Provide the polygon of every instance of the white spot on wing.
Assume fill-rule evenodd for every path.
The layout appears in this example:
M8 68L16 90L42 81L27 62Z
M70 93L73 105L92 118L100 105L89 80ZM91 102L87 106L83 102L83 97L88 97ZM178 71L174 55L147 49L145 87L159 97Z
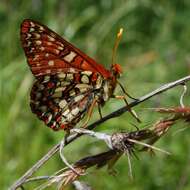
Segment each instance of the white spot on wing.
M44 29L44 27L43 26L39 26L39 29L43 31Z
M72 110L71 111L71 115L72 113L75 117L79 112L80 111L78 107L77 107L75 108Z
M69 62L69 63L73 61L74 58L77 54L74 52L72 51L62 59L66 60L65 61Z
M72 68L69 68L68 71L72 73L76 73L76 69Z
M52 117L52 114L49 114L47 124L51 121Z
M40 37L40 34L36 33L33 33L34 37L37 39L41 38Z
M36 31L35 30L32 26L30 29L30 32Z
M89 88L90 90L90 86L87 84L77 84L76 87L77 88L81 91L79 92L86 92Z
M31 41L28 41L27 46L28 48L31 44Z
M63 116L67 116L67 114L71 111L68 109L62 113Z
M66 78L68 79L66 80L70 80L69 81L73 79L73 74L69 73L68 73Z
M70 82L64 81L62 83L61 81L61 86L67 86L71 83Z
M55 34L51 32L50 35L54 38L57 36Z
M61 100L59 103L60 108L62 108L62 109L67 105L67 101L65 100Z
M76 87L76 88L80 88L78 89L82 88L89 89L91 87L87 84L85 84L79 83L81 84L77 84Z
M61 120L62 125L64 123L66 123L66 118L62 117Z
M62 91L57 91L59 92L55 92L52 96L54 98L58 98L62 97Z
M30 22L31 27L35 27L35 24L32 22Z
M41 45L43 43L39 40L37 40L36 43L36 45Z
M60 51L56 49L54 49L55 53L58 55Z
M49 66L54 66L54 61L52 60L51 59L48 63Z
M76 95L75 91L73 90L69 92L69 95L72 96Z
M27 33L27 35L26 39L29 39L32 35L29 33Z
M52 42L47 42L48 47L49 46L53 45Z
M84 98L84 95L81 94L81 95L76 96L74 99L75 102L77 102Z
M37 60L39 57L39 55L35 55L33 61Z
M65 73L59 73L58 76L59 78L63 78L64 79L66 75Z
M61 50L65 49L63 47L59 46L58 45L57 49Z
M61 90L61 92L65 90L66 87L59 87L55 89L55 92L60 92Z
M89 79L87 75L83 75L81 79L82 82L88 84L89 83Z
M49 41L53 42L54 41L56 40L52 37L50 36L47 36Z
M44 82L46 82L50 80L50 76L46 75L44 78Z
M93 73L91 71L82 71L81 73L89 76Z
M40 47L40 50L43 51L46 49L44 47Z
M54 121L51 127L55 127L56 125L56 121Z
M67 116L67 120L70 121L72 121L73 117L73 116L70 112Z

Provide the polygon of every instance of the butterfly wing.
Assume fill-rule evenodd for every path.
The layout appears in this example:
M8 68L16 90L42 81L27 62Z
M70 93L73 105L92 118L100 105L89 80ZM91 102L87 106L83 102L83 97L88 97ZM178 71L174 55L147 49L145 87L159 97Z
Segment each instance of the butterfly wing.
M99 64L89 57L84 53L65 40L57 34L44 25L29 19L25 19L21 25L21 39L22 45L26 55L31 70L35 77L50 74L55 74L59 72L65 72L73 68L76 70L90 71L99 73L105 78L110 77L110 71L106 70L101 64Z
M94 98L94 95L92 85L76 83L72 80L66 79L68 78L63 79L63 74L58 74L60 75L42 76L34 83L31 93L31 103L30 103L33 114L34 113L42 120L44 121L46 125L54 130L65 129L69 129L76 125L85 115L86 112L90 106ZM71 73L66 73L69 74L71 75Z
M21 40L27 59L27 60L32 72L37 80L34 84L31 93L31 106L32 112L36 114L38 118L44 121L46 125L55 130L71 128L82 119L89 108L95 97L94 88L96 89L100 87L103 80L110 76L110 72L101 65L97 63L92 59L75 47L45 26L35 21L26 19L22 22L21 29Z

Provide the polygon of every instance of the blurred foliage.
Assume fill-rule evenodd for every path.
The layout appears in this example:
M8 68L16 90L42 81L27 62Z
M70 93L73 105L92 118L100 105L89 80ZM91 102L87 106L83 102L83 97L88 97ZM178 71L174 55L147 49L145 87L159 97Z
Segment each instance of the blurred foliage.
M178 79L189 74L190 68L190 26L189 22L190 14L190 0L116 0L65 0L61 1L47 0L33 0L29 1L21 0L0 0L0 113L0 189L6 189L39 159L56 143L63 137L64 132L55 133L50 130L31 113L29 105L29 95L33 80L20 44L19 30L22 19L31 18L45 24L81 49L96 60L102 63L108 68L111 62L112 50L118 28L123 27L124 31L117 55L117 60L123 67L124 72L120 81L135 98L143 95L167 82ZM174 135L175 131L185 126L182 124L171 131L170 135L160 140L157 146L167 149L174 154L169 157L159 153L153 157L146 155L139 155L140 160L133 159L132 163L134 175L134 181L129 180L127 160L124 156L117 164L115 168L118 172L117 176L110 176L106 170L96 171L83 178L96 189L129 189L133 190L140 189L190 189L190 146L189 129ZM182 89L178 87L152 99L135 108L143 121L142 127L148 125L160 116L142 108L162 106L175 106L179 104L179 97ZM100 152L105 150L102 145L88 138L82 138L66 148L65 153L70 161L75 161L83 156ZM127 113L120 117L107 122L96 129L108 132L133 129L131 124L136 122ZM63 165L58 156L41 168L37 175L48 175L61 168ZM120 107L123 103L112 99L103 109L103 115ZM96 110L91 121L98 119L98 115ZM189 104L189 91L184 103ZM31 184L29 189L34 188Z

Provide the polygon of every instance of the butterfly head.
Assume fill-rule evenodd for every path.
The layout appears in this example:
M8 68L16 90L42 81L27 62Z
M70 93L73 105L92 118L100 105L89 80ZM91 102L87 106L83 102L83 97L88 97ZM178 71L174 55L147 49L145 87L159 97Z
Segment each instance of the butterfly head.
M122 73L122 69L120 65L118 64L112 64L111 70L114 77L115 75L115 78L120 78L120 77Z

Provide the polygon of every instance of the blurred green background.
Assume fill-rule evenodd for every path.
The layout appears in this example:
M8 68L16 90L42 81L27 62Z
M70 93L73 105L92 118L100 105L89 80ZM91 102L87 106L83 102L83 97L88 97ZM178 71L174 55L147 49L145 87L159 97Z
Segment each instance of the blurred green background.
M54 132L48 128L31 113L29 105L29 94L34 79L28 67L20 42L19 29L23 19L30 18L40 21L55 31L109 69L111 62L112 50L117 32L121 26L125 30L117 54L117 62L123 66L124 74L120 80L132 96L137 97L145 94L167 82L178 79L189 74L190 68L190 0L185 0L116 0L66 0L62 1L46 0L34 0L30 1L20 0L0 0L0 7L0 185L1 189L6 189L49 150L52 146L62 139L64 132ZM136 190L141 189L181 189L185 190L190 189L190 146L189 129L179 133L174 133L179 129L186 126L183 124L176 126L155 145L171 152L173 156L167 156L158 152L154 158L148 154L139 154L139 160L133 158L132 163L134 175L134 181L129 180L127 158L123 157L116 165L117 176L110 176L105 168L98 171L94 170L82 179L86 181L95 189L107 189L111 190L122 189ZM179 97L182 91L182 87L177 87L142 104L135 109L143 122L140 127L148 126L161 116L143 108L170 106L179 106ZM73 162L85 156L95 154L106 150L105 146L94 139L83 137L67 147L65 153L69 161ZM136 124L135 120L128 114L124 114L101 125L96 130L109 133L122 130L134 130L131 123ZM50 175L57 170L64 167L58 155L44 165L36 175ZM124 105L118 100L110 100L102 110L104 115ZM99 118L96 109L91 122ZM184 99L187 106L189 102L189 91ZM27 189L33 189L37 184L29 184ZM117 90L118 94L122 92Z

